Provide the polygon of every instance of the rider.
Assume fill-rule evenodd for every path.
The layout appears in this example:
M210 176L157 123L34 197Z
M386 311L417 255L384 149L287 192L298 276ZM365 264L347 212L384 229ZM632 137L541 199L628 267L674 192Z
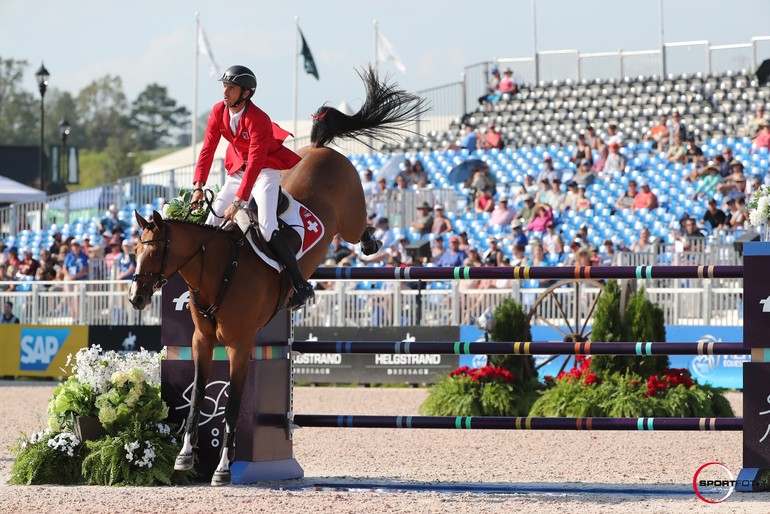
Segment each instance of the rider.
M280 170L291 169L301 158L281 143L290 134L271 122L267 114L251 101L257 86L256 77L250 69L236 64L227 69L220 80L224 88L224 100L214 105L210 113L203 142L193 180L195 189L192 198L192 204L197 205L204 197L203 191L220 137L224 137L230 143L226 152L225 165L228 175L218 195L212 203L207 223L217 225L233 220L237 212L247 205L249 197L253 196L258 208L258 226L267 244L288 272L295 292L288 306L292 310L298 308L314 296L312 285L303 278L295 255L289 243L278 231L277 206L281 174Z

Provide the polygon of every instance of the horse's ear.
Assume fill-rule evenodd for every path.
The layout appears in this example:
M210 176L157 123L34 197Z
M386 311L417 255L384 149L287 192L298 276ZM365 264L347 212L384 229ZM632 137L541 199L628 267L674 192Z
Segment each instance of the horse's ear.
M152 215L152 219L156 227L159 228L162 226L164 221L161 214L157 211L154 210Z
M135 210L135 217L140 228L140 229L144 230L148 225L150 223L146 220L139 214L137 210Z

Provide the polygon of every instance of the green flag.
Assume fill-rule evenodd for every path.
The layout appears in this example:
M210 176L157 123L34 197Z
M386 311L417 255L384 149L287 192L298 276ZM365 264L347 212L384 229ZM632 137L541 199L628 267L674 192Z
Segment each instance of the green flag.
M317 68L311 52L309 48L306 43L304 36L302 33L301 29L298 28L302 42L301 54L304 58L304 68L307 73L314 76L318 81L319 77Z

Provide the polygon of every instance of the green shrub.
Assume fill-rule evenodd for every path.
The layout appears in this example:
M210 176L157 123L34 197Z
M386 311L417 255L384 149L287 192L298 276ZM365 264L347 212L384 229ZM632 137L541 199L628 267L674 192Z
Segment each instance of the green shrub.
M16 459L11 469L9 483L16 485L30 485L51 484L70 485L84 483L81 473L84 451L80 442L72 432L55 432L48 429L37 433L28 438L23 436L12 450L16 453Z

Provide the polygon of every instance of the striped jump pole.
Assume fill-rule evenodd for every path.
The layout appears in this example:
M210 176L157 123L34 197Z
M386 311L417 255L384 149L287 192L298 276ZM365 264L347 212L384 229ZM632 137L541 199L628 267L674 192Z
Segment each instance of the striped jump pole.
M743 418L655 418L651 417L635 418L576 418L447 416L387 416L365 415L297 415L293 419L294 424L301 427L415 429L467 429L490 430L585 430L618 431L741 431L743 427Z
M303 353L374 354L440 354L444 355L463 354L515 355L702 355L750 355L750 349L738 342L584 342L580 343L541 341L525 342L452 342L446 341L436 342L348 341L293 341L292 351Z
M523 280L534 279L694 279L743 278L743 266L659 266L575 266L553 267L546 266L506 267L392 267L370 268L341 267L318 268L311 278L317 280L436 280L519 279Z

